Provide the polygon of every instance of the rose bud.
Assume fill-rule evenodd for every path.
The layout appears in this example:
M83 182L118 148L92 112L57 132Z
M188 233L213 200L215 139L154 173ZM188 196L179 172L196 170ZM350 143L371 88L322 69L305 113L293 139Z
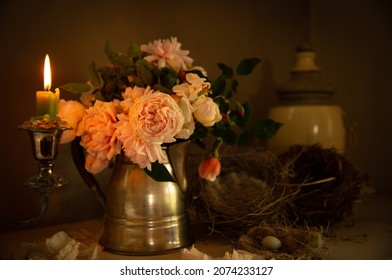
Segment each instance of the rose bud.
M214 157L211 157L201 162L198 169L199 175L199 176L206 180L210 182L214 182L215 181L217 176L219 176L221 169L221 165L220 160Z

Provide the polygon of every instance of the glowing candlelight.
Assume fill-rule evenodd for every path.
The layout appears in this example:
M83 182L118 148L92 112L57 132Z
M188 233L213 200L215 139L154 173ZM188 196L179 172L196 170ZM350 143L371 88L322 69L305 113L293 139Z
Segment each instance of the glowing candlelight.
M49 55L47 54L46 54L44 66L44 87L45 91L50 91L51 85L51 71Z
M58 111L59 97L59 89L56 88L54 93L50 91L52 79L51 77L50 60L47 54L45 58L44 69L44 91L36 91L36 112L38 117L43 118L55 119L57 115Z

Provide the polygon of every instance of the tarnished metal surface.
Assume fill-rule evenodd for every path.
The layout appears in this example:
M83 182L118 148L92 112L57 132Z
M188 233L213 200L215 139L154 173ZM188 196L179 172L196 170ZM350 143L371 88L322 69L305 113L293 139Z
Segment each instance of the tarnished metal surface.
M165 165L174 178L178 179L179 184L172 182L158 182L151 178L137 165L133 164L126 157L119 157L116 162L111 183L107 192L106 213L104 219L105 224L104 233L101 241L106 250L121 254L138 255L145 255L165 253L191 245L193 241L186 215L185 202L186 180L184 169L184 158L186 154L188 143L184 142L171 146L168 150L169 157L174 164L166 163Z

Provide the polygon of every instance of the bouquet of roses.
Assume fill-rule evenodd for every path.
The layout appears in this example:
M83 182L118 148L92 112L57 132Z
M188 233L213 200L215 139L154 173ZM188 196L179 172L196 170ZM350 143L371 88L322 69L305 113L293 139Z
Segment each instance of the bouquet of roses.
M281 125L271 120L263 120L247 130L244 129L250 118L250 109L247 103L241 104L233 99L238 83L234 75L249 75L260 60L256 58L243 59L235 70L222 63L217 64L223 74L211 82L202 66L193 66L193 59L188 56L189 51L183 50L175 37L163 40L158 40L142 45L131 44L126 55L115 51L107 41L105 48L105 52L111 64L97 69L93 62L89 69L89 81L85 83L68 83L60 87L67 91L81 94L80 101L70 101L60 100L59 117L71 125L73 130L65 131L62 139L63 143L71 141L77 136L81 137L80 145L84 147L86 154L85 168L92 173L97 173L106 168L115 155L122 153L151 175L151 170L157 166L163 167L162 163L168 160L162 146L179 141L191 139L204 148L206 139L211 135L215 141L211 155L199 165L199 176L213 182L220 172L219 150L222 143L233 144L244 144L253 136L265 139L275 134ZM164 178L153 178L159 180Z

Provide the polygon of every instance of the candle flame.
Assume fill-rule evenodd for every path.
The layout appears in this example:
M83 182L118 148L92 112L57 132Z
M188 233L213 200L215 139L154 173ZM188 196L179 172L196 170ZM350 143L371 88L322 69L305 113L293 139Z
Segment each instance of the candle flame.
M46 54L44 66L44 89L47 91L49 91L51 87L51 73L50 62L48 54Z

